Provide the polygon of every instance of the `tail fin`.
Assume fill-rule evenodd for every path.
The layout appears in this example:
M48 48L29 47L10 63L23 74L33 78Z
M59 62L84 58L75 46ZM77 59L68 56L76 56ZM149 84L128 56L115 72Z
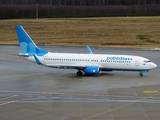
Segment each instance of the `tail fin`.
M40 48L36 46L36 45L32 40L25 30L24 30L22 26L18 25L17 24L16 29L18 38L21 50L21 53L19 54L23 55L27 55L32 56L36 54L36 55L41 56L42 56L48 53L48 51L40 49Z

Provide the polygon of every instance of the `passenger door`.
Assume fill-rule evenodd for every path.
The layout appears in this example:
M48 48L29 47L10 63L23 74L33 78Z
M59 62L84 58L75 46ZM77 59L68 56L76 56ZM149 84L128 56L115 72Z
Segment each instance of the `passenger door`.
M137 59L135 63L135 67L136 65L138 68L139 64L139 60Z

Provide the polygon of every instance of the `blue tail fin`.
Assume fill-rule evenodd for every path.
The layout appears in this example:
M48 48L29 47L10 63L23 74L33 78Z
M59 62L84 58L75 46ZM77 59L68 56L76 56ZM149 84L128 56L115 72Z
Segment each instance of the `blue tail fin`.
M17 24L16 29L18 38L21 50L21 53L19 54L23 55L27 55L31 56L35 55L42 56L48 53L48 51L44 50L41 49L36 46L36 45L32 40L25 30L24 30L22 26L18 25Z

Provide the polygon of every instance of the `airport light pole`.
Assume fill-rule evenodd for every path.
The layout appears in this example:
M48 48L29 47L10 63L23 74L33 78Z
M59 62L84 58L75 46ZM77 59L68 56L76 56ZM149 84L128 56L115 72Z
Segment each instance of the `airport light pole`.
M38 0L36 2L36 19L38 19Z

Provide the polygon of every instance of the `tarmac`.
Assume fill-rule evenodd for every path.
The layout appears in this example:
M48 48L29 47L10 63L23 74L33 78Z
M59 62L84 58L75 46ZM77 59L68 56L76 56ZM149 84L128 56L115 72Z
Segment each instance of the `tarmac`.
M93 53L104 54L121 54L142 56L148 58L152 61L158 65L158 67L144 74L144 77L139 77L139 72L125 72L121 71L105 72L98 76L76 76L76 70L64 69L57 69L49 68L32 63L22 59L18 55L20 50L19 46L4 46L0 46L0 119L3 120L159 120L160 116L160 51L158 50L123 49L105 48L101 48L91 47ZM87 53L87 49L84 47L65 47L45 46L41 46L41 48L48 50L52 52L62 52Z

